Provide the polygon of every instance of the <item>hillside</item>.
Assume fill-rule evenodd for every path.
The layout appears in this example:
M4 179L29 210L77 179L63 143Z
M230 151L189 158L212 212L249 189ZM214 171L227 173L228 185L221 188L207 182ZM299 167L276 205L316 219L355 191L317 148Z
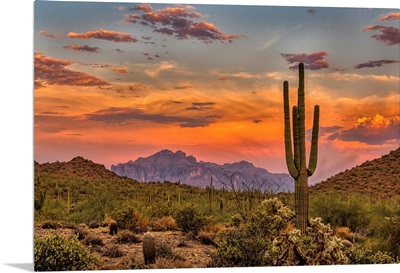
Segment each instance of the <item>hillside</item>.
M211 178L213 178L213 186L218 189L224 187L230 189L231 182L238 189L243 189L247 190L251 189L270 190L274 192L288 191L292 192L294 187L293 179L288 174L282 173L271 173L262 168L256 167L252 164L246 161L242 161L233 163L228 163L221 165L215 163L199 161L192 155L188 156L182 151L173 152L168 150L163 150L150 156L125 163L121 163L111 166L111 170L121 176L128 177L143 182L158 181L162 182L167 181L175 182L179 181L183 184L185 184L203 188L210 185Z
M347 193L358 193L372 197L391 198L400 198L400 147L388 154L376 159L364 162L364 163L349 170L337 174L324 181L321 182L310 187L310 193L314 194L330 192Z
M35 162L34 166L35 174L50 174L55 175L75 177L84 178L90 180L99 180L118 181L122 178L110 170L106 169L104 165L95 163L92 161L79 156L67 162L60 162L46 163L40 164Z

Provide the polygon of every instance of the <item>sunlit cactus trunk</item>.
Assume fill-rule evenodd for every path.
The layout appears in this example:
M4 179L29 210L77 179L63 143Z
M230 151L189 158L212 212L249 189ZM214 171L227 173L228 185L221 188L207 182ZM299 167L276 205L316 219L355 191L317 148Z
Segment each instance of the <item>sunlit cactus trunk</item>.
M283 85L284 107L284 125L285 147L286 163L290 174L295 180L295 202L296 226L304 235L308 224L308 177L314 173L317 163L318 142L319 120L319 107L317 104L314 108L314 119L313 123L311 147L309 162L307 169L306 160L305 124L305 104L304 81L304 64L300 62L299 69L298 105L293 107L292 111L293 131L293 151L292 148L292 141L290 121L289 96L289 85L287 81L284 81Z

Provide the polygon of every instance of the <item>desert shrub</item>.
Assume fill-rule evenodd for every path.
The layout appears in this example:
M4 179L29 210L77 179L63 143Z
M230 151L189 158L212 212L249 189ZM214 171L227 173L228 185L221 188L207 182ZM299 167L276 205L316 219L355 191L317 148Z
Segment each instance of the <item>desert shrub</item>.
M80 227L78 227L75 231L74 229L74 234L76 235L78 240L82 240L85 239L88 234L88 233L84 228Z
M95 245L102 246L103 244L103 240L99 237L95 237L97 236L89 235L91 236L86 236L85 239L85 244L88 245Z
M42 228L45 229L56 229L54 230L61 228L62 226L62 224L58 221L50 220L46 220L48 221L44 221L41 225Z
M273 241L286 226L288 221L293 218L294 213L280 201L276 198L263 201L260 207L254 212L248 215L247 219L235 217L234 226L219 233L217 247L217 251L211 255L212 261L210 266L215 267L247 267L273 265L273 257L267 252L272 246Z
M134 211L135 210L131 207L128 207L115 211L111 213L111 217L116 221L119 229L128 229L135 232L142 232L146 231L149 224L149 222L148 218Z
M204 244L208 245L212 245L216 246L217 245L216 243L217 235L220 231L225 230L225 226L221 224L217 223L217 224L208 225L202 229L199 233L196 238L197 239Z
M124 254L118 246L114 245L112 246L108 246L110 247L105 248L102 255L105 256L112 258L116 258L124 256Z
M195 235L197 235L201 228L206 224L206 220L193 206L189 205L181 209L176 213L176 217L175 218L178 226L184 233L188 233L190 232L194 234Z
M321 217L325 223L329 223L334 227L340 226L341 227L348 227L353 231L365 227L367 227L370 221L370 205L368 199L363 196L357 195L346 196L337 194L321 194L313 197L310 200L310 215L313 217Z
M163 217L158 219L152 223L152 230L155 231L173 231L177 229L177 224L174 218L170 216L165 216Z
M355 248L350 251L348 255L351 264L382 264L395 263L396 261L395 259L386 253L387 252L383 253L381 251L375 252L370 248L358 247L360 248Z
M136 235L130 231L126 230L122 230L118 235L118 236L116 239L118 243L137 243L141 242L140 238Z
M88 227L92 229L99 228L100 226L100 224L96 221L91 221L88 225Z
M93 269L93 266L96 260L89 253L79 241L75 235L70 238L69 239L54 232L43 238L35 238L34 243L34 263L35 271L64 271L87 270Z

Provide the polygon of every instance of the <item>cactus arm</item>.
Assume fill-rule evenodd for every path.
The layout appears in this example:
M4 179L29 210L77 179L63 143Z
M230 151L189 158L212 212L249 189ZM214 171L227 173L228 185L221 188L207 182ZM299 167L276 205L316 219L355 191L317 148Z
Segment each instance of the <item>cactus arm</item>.
M293 132L294 152L294 163L298 171L300 168L300 155L299 144L298 117L298 110L297 106L293 106L292 116L293 120Z
M293 156L291 138L290 124L289 95L289 89L288 82L284 81L283 87L284 91L283 93L284 99L284 127L285 149L285 154L286 162L288 169L289 172L292 177L296 179L298 175L298 171L294 163Z
M299 122L298 120L299 139L300 161L300 173L306 171L307 166L306 165L306 154L305 149L306 151L305 136L305 102L304 79L304 66L301 62L301 64L299 64L299 76L298 99L298 116Z
M317 164L318 144L319 123L319 105L314 106L314 116L312 134L312 138L310 155L308 171L308 176L311 176L315 171Z

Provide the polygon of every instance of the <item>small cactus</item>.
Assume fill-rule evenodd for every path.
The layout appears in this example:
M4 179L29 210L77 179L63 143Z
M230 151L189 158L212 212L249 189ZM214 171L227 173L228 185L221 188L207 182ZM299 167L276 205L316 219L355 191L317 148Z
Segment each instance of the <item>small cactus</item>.
M114 221L110 223L110 230L109 234L112 235L117 234L118 230L118 225L116 221Z
M149 232L148 232L144 234L143 241L143 249L144 261L146 265L155 263L156 253L155 239L154 235Z

